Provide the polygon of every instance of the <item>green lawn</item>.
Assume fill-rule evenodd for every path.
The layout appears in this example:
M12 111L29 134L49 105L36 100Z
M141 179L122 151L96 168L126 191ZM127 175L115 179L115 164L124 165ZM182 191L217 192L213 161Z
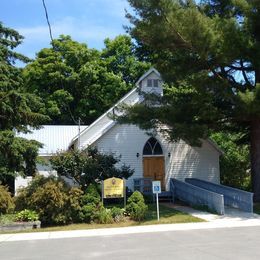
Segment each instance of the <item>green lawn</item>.
M203 222L204 220L194 217L190 215L162 205L160 205L160 220L158 223L157 218L156 205L149 205L149 206L146 218L142 222L138 222L128 219L126 221L118 223L108 224L74 224L62 226L49 227L38 229L26 231L20 231L19 233L26 232L30 232L59 231L74 230L87 229L106 228L110 228L123 227L140 225L163 224L185 223L196 222ZM16 233L18 232L8 232L11 233ZM4 233L9 233L7 232L1 232Z

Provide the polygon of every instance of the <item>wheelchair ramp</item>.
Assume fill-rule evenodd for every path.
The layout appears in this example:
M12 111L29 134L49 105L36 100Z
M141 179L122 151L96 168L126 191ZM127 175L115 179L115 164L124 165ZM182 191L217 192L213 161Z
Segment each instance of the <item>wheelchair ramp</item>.
M229 207L227 209L231 208L235 208L243 211L246 212L252 213L253 211L253 193L249 192L218 184L213 183L206 181L194 178L187 178L186 177L185 182L197 187L216 193L223 195L224 199L224 203L225 207Z
M210 191L194 185L184 182L180 181L176 179L172 178L170 182L170 191L172 192L173 198L178 198L178 199L187 203L192 206L204 206L208 209L222 215L225 213L224 204L224 196L215 192Z

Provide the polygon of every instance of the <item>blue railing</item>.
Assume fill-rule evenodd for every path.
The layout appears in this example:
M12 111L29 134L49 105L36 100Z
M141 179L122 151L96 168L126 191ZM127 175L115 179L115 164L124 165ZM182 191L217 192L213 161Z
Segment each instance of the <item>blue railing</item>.
M137 179L133 179L134 185L134 189L135 191L139 191L143 194L147 195L151 195L152 193L152 179L150 178L135 178Z
M249 212L253 212L253 193L248 192L233 188L222 185L217 184L194 178L186 178L185 182L210 191L215 192L224 196L224 205L233 207L238 208L244 211Z
M184 201L193 206L193 205L202 206L206 206L210 209L217 212L217 213L222 215L225 213L224 208L224 196L220 194L210 191L204 189L193 185L188 183L183 182L173 178L171 179L170 188L171 190L174 198L178 198L180 200Z

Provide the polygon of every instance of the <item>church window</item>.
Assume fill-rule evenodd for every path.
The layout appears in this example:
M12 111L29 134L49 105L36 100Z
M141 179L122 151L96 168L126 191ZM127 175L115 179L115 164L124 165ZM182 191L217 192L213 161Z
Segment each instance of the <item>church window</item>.
M163 153L162 148L159 142L153 137L151 137L146 143L143 150L143 155L162 155Z

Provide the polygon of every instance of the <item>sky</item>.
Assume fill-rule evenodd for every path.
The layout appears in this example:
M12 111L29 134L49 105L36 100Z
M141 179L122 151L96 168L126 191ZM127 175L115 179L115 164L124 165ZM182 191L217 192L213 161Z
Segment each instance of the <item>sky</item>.
M105 38L113 38L120 34L125 34L125 30L123 29L123 25L129 25L128 21L125 17L125 9L130 10L127 0L44 0L48 10L49 19L52 29L53 38L57 38L60 34L70 35L72 39L86 44L91 48L103 49L103 42ZM48 27L42 2L42 0L1 0L0 11L0 20L5 26L16 30L25 37L22 44L15 50L31 58L35 58L36 53L43 48L50 47L50 39Z

